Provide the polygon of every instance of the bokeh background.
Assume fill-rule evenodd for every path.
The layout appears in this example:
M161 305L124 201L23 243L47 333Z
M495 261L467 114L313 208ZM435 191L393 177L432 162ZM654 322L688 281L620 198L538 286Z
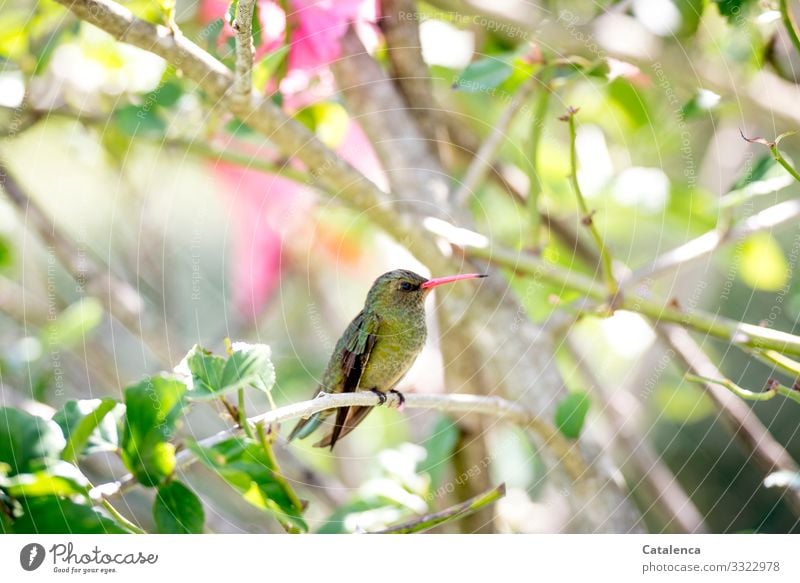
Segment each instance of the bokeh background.
M0 156L39 210L31 212L0 196L0 403L46 416L69 400L121 395L127 383L177 365L195 343L221 353L224 338L270 344L278 380L271 394L278 406L310 397L339 334L358 311L373 279L398 266L430 275L404 248L336 199L317 194L313 175L282 178L273 169L294 165L244 123L211 108L197 88L159 58L111 39L50 1L0 0ZM682 242L798 195L800 188L761 145L745 142L739 134L772 138L799 125L798 60L773 2L677 0L601 2L437 2L418 4L420 35L436 98L478 140L490 134L541 55L598 64L560 73L545 114L539 153L540 208L588 246L570 184L568 127L557 119L570 106L579 107L577 145L580 181L597 225L617 261L635 269ZM569 329L562 324L578 297L545 286L526 294L526 280L508 276L532 319L559 338L554 356L569 388L592 396L587 428L608 444L624 431L628 446L652 448L714 532L795 532L798 521L776 490L763 487L764 474L742 449L701 387L692 384L644 319L627 311L606 319L582 317ZM281 455L310 503L308 519L312 529L326 531L370 530L457 500L446 489L459 474L448 460L458 438L452 419L435 413L379 408L331 454L299 441ZM364 43L385 65L385 45L373 3L346 1L303 13L309 2L263 3L256 81L283 107L379 185L387 184L372 146L342 100L332 68L346 24L355 22ZM782 228L754 234L648 284L667 298L743 321L797 333L800 287L795 274L800 232L792 221ZM502 532L553 532L561 527L558 498L543 496L545 467L526 435L497 422L483 435L492 453L491 482L508 484L508 496L497 504L495 529ZM270 515L256 513L199 463L185 477L203 499L209 532L279 532ZM469 198L477 229L511 249L530 248L527 211L495 180L486 180ZM227 2L178 1L174 16L184 35L229 61L230 27L222 24ZM535 94L510 126L495 168L517 191L526 192ZM728 378L757 391L775 371L720 342L697 337ZM797 408L778 398L752 409L795 459L800 457ZM649 531L670 531L675 527L654 505L627 448L612 448ZM399 389L406 391L447 392L433 317L429 345ZM220 406L194 407L180 431L193 436L209 435L231 425ZM548 261L594 274L576 252L546 229L535 243ZM139 489L124 496L121 511L148 528L152 493ZM88 463L86 473L99 483L126 473L112 454ZM103 298L112 295L132 310L140 330L109 316ZM150 21L165 22L165 5L137 0L123 4ZM265 394L247 393L249 414L271 407ZM328 491L303 490L302 477L310 468ZM780 142L787 159L797 158L798 137ZM466 160L453 155L448 166L454 177L464 175ZM129 297L104 278L105 271L128 285Z

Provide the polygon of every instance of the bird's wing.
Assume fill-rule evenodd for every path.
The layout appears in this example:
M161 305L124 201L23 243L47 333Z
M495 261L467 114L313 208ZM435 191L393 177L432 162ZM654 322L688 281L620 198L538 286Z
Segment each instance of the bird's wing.
M380 319L376 314L369 312L361 312L354 322L356 326L356 333L351 336L341 355L341 364L344 378L341 392L347 393L356 391L376 340L380 324ZM333 447L338 440L354 429L357 424L361 422L372 407L342 407L337 410L335 424L331 433L314 446L319 447Z

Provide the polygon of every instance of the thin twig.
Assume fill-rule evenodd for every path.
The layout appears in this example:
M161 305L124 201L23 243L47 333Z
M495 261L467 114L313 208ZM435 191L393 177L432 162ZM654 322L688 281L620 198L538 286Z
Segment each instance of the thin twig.
M528 428L558 455L574 478L589 472L572 444L560 435L557 430L548 423L531 415L526 409L515 403L499 397L461 394L405 394L405 407L453 412L474 413L497 416L517 425ZM307 418L317 412L334 408L354 406L377 406L380 402L378 396L368 390L345 394L324 394L314 399L297 403L269 411L248 420L251 425L262 424L266 426L297 418ZM100 485L92 489L92 496L108 498L120 494L137 485L135 478L127 476L118 481ZM222 431L197 442L200 447L209 448L238 433L241 429L237 427ZM196 461L190 450L182 450L177 455L177 464L184 468ZM395 406L400 403L396 394L388 394L386 406Z
M630 293L617 298L615 307L644 314L656 322L676 323L746 348L771 349L795 356L800 356L800 337L784 332L741 322L699 310L687 311L675 306L661 303L634 293ZM468 246L451 242L454 248L469 256L478 257L512 270L561 287L579 292L589 298L602 302L609 300L607 295L596 287L593 280L581 274L562 269L534 255L514 251L496 246L490 247Z
M748 218L727 231L713 230L703 234L661 255L650 263L633 271L631 275L622 282L623 288L630 289L641 283L656 279L689 263L712 253L725 244L738 241L752 234L781 226L794 221L800 216L800 200L788 200L767 208Z
M467 170L458 188L451 196L452 205L462 206L466 203L486 177L494 163L500 149L508 136L509 126L524 107L537 87L542 87L544 84L541 77L537 74L526 81L515 94L513 99L496 122L492 131L479 148Z
M505 483L470 499L438 512L430 514L372 533L373 534L408 534L425 532L445 523L460 519L475 513L505 496L506 492Z
M542 221L542 214L539 208L539 200L543 191L543 183L541 179L539 165L539 151L552 90L549 85L551 74L550 69L546 69L541 72L542 87L535 103L530 132L528 175L529 183L527 201L528 215L531 226L531 238L534 249L538 249L540 244L540 233Z
M790 9L788 0L779 0L779 8L783 23L790 39L796 50L800 53L800 34L798 31L798 26Z
M575 120L578 109L570 107L565 115L559 119L568 123L569 130L570 158L571 169L570 178L582 215L581 219L583 224L587 226L598 249L609 294L614 297L618 290L618 285L614 276L611 257L602 237L599 232L581 189L578 178L576 144L577 136Z
M769 380L764 390L760 392L756 392L743 388L727 378L712 378L689 374L685 378L692 382L708 384L709 383L725 387L737 396L745 400L756 401L765 401L770 400L779 394L800 404L800 391L788 387L773 379Z
M254 50L252 32L252 24L255 5L255 0L238 0L236 14L232 27L235 32L235 73L231 90L233 99L245 101L250 99L252 94L252 71Z
M797 464L783 446L777 441L744 401L725 388L713 383L704 383L707 393L723 413L723 419L729 426L732 432L741 442L765 475L777 470L797 471ZM670 348L690 373L702 377L720 379L725 377L685 329L672 325L663 325L656 328L658 333L668 344ZM800 516L800 492L787 491L785 495L795 514Z

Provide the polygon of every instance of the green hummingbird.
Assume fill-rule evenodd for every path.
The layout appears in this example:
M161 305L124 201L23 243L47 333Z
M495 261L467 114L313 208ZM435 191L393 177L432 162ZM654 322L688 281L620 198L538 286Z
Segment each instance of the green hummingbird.
M408 270L394 270L377 277L368 293L363 310L354 318L336 344L315 396L327 393L346 393L361 390L372 391L380 397L380 404L386 403L386 393L397 393L401 407L405 397L394 388L410 368L425 344L427 333L424 303L426 296L435 287L460 280L487 277L481 274L464 274L428 279ZM372 410L372 405L336 408L335 422L330 433L316 443L315 447L333 447L339 439L351 432ZM330 409L318 412L305 419L300 420L289 436L289 440L308 437L335 411Z

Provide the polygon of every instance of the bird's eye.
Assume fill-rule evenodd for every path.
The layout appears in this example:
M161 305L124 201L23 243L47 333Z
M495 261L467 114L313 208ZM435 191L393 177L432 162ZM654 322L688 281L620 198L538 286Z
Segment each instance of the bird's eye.
M410 291L413 289L413 285L408 282L404 281L399 284L399 289L402 291Z

